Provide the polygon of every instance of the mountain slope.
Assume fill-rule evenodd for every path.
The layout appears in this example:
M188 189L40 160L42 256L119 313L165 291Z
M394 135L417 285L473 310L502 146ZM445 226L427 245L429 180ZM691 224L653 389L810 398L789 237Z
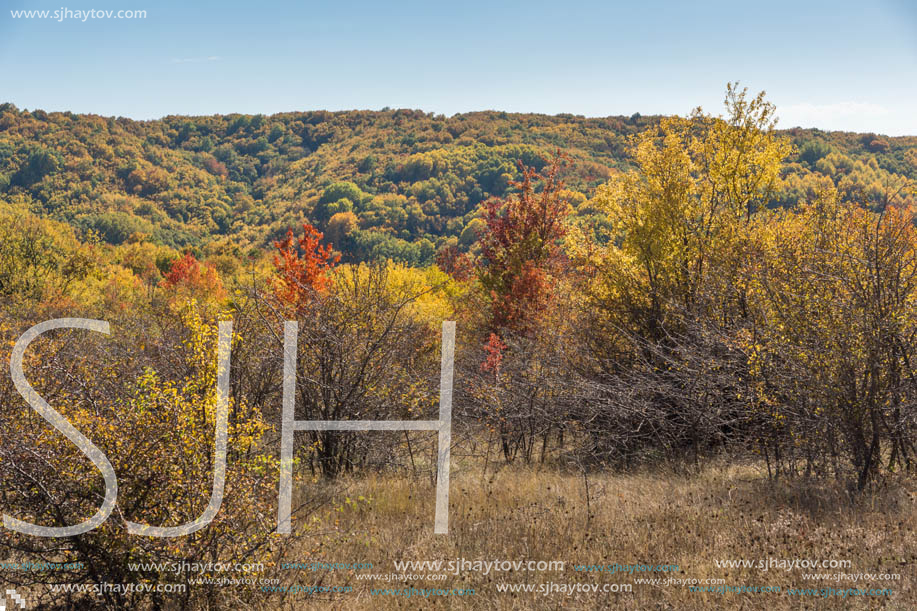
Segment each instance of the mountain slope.
M154 121L20 110L9 103L0 105L0 201L26 203L35 214L70 223L82 231L94 231L111 244L143 238L180 248L199 247L220 240L241 248L261 246L306 219L322 229L350 259L386 256L416 264L429 263L436 249L447 243L466 245L473 241L473 220L483 199L504 195L518 174L517 160L537 167L558 148L572 161L566 180L569 188L583 195L570 198L577 205L614 172L628 169L627 137L654 125L659 117L599 118L482 112L447 117L411 110L283 113L278 115L172 116ZM878 207L891 200L914 197L899 187L917 178L917 137L890 138L873 135L794 129L786 132L799 149L787 168L774 204L790 205L830 181L848 197Z

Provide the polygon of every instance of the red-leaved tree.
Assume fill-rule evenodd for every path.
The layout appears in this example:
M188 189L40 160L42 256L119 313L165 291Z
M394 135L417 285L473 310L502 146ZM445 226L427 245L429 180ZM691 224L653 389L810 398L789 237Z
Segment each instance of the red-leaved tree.
M459 252L458 247L451 245L443 248L438 251L435 256L435 263L440 269L454 278L459 281L465 281L474 276L473 259L466 253Z
M224 287L217 271L211 263L200 263L192 253L187 252L180 258L174 261L163 279L162 286L178 296L221 300L225 295Z
M508 462L521 455L528 462L534 454L536 438L540 438L543 458L548 444L548 437L554 430L561 434L564 415L556 401L555 382L559 361L557 336L550 332L565 261L562 240L565 236L569 205L563 196L563 183L559 176L565 158L558 152L543 173L521 164L522 179L511 184L519 191L503 199L493 199L485 202L482 216L485 226L480 242L481 255L478 261L478 279L486 293L489 309L484 329L486 335L479 387L471 392L479 398L482 416L498 431L504 456Z
M562 261L561 240L564 236L568 205L561 197L563 182L558 176L565 158L557 153L544 174L521 164L522 180L510 183L520 191L504 199L491 199L484 203L483 218L487 226L480 240L481 256L478 272L479 281L490 297L491 306L489 331L498 335L505 329L520 333L529 332L535 317L547 307L551 300L551 277L558 269ZM543 188L536 193L537 183L543 183Z
M277 251L273 260L276 271L274 290L275 297L283 304L297 312L301 311L311 300L314 294L326 289L329 281L328 272L339 260L340 255L335 255L331 245L321 246L323 235L310 224L303 223L303 236L298 238L294 236L292 229L288 230L286 239L273 242Z

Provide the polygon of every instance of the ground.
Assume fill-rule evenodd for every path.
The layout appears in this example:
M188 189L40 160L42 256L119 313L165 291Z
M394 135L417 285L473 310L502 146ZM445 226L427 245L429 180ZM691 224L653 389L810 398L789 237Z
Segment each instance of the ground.
M467 609L917 609L913 577L917 559L917 495L912 485L897 481L855 498L843 487L803 481L777 482L768 480L764 466L711 464L691 474L658 469L635 474L580 474L549 469L509 467L484 475L480 468L455 469L452 480L449 536L433 534L434 489L430 482L392 476L345 480L323 490L333 495L331 503L298 524L305 534L284 555L283 562L373 563L371 569L268 570L285 585L352 588L337 594L288 594L281 605L288 609L388 609L424 607ZM484 565L451 572L419 567L396 569L394 561L563 561L565 569L488 571ZM780 593L690 591L708 579L721 580L720 586L755 588L780 587ZM653 567L677 565L678 570L586 571L582 567L615 565ZM385 581L393 575L447 575L444 580ZM892 595L839 595L846 589L892 589ZM618 593L570 591L609 583ZM499 588L535 584L536 592L499 592ZM429 590L469 590L476 594L446 596ZM722 561L752 561L753 567L729 568ZM813 570L797 565L805 560L828 564ZM805 574L831 575L832 579L804 579ZM410 598L391 591L415 588ZM793 588L819 591L816 595L791 592ZM649 579L668 580L668 585L640 582ZM546 595L539 588L554 589Z

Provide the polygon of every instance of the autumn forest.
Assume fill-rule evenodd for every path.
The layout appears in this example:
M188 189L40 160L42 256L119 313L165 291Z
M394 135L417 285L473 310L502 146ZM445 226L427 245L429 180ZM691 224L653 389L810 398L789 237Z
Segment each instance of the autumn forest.
M720 109L698 109L686 116L587 117L479 112L448 117L415 110L300 112L271 115L172 116L149 121L0 107L0 360L6 363L21 332L44 320L76 316L109 321L111 335L75 330L51 332L28 349L25 371L35 390L105 451L120 479L118 509L102 527L79 537L57 540L2 533L3 553L82 562L66 574L24 574L21 579L53 609L88 603L82 594L52 595L53 580L164 583L173 577L153 564L164 560L244 558L271 566L292 555L380 547L390 527L354 517L407 515L420 503L413 535L438 551L431 529L436 443L426 432L303 431L296 436L293 537L276 537L283 321L298 320L296 415L302 420L400 420L437 418L441 323L457 323L453 418L454 536L494 542L502 535L473 530L489 520L474 500L514 472L564 478L535 503L579 503L573 514L556 504L556 529L581 518L585 526L569 536L591 554L616 526L600 514L618 478L651 477L698 483L714 469L736 478L720 496L741 498L746 480L793 508L858 507L912 493L917 463L917 138L781 127L769 98L729 84ZM9 376L0 376L0 472L3 513L53 527L77 523L95 513L103 488L97 469L21 399ZM196 519L208 502L213 470L217 322L233 320L228 459L225 501L211 527L174 540L130 536L124 521L173 526ZM100 608L253 608L267 600L291 604L289 595L198 585L176 598L138 592L94 597ZM523 509L517 538L537 547L549 539ZM913 539L913 511L887 536ZM683 595L671 608L704 608L702 599ZM865 552L869 562L885 562L878 543ZM741 535L723 555L753 545Z

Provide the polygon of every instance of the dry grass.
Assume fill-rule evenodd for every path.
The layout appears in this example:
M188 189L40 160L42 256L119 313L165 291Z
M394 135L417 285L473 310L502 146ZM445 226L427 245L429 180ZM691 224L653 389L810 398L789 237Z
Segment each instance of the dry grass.
M393 560L503 559L566 560L564 572L503 572L484 576L470 571L443 581L410 583L417 588L475 588L476 596L413 598L369 595L370 588L399 587L388 583L357 580L354 572L279 572L286 583L352 586L353 592L329 597L289 595L283 608L389 609L418 607L488 609L917 609L917 595L913 583L917 558L915 489L904 484L853 501L845 492L814 483L772 483L754 466L711 466L692 476L653 472L630 475L604 474L589 476L589 508L583 476L507 467L483 480L479 469L455 473L452 482L450 535L433 535L433 488L428 481L378 477L348 481L335 498L335 508L313 518L297 552L281 560L300 563L312 559L340 562L373 562L371 573L395 573ZM727 585L799 587L892 587L896 593L888 598L865 597L826 600L782 594L696 594L684 586L633 585L632 593L554 595L497 593L495 583L633 583L633 576L575 572L572 564L678 564L680 574L645 574L641 577L724 578ZM852 564L844 573L873 572L901 574L901 581L848 582L804 581L801 570L718 569L713 560L770 558L851 560Z

